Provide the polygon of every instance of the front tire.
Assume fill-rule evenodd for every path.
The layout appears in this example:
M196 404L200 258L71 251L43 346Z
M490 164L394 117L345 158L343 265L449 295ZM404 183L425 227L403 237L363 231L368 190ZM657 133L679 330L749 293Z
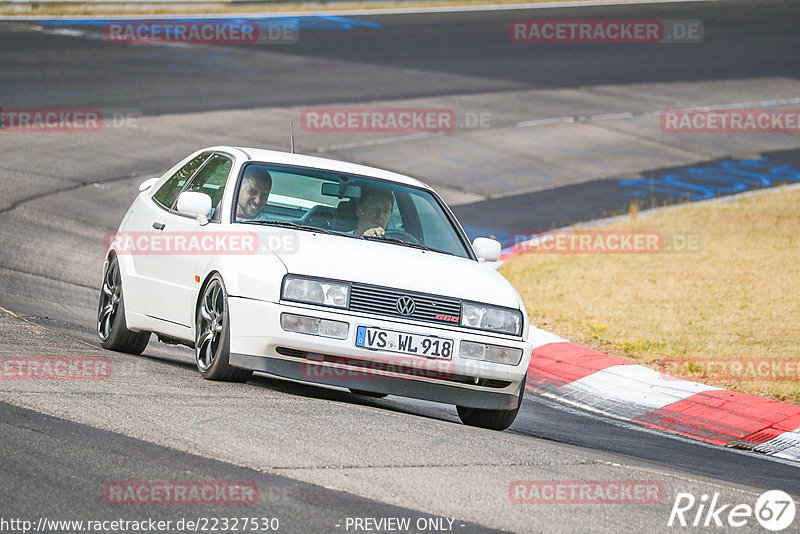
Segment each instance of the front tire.
M138 332L129 330L126 323L124 300L118 258L113 255L106 263L100 295L97 318L97 331L102 347L105 349L139 355L143 352L147 345L150 337L150 332L142 331Z
M466 425L500 431L507 429L512 425L516 417L521 406L525 388L526 379L523 379L520 388L517 408L510 410L486 409L457 406L457 410L460 420Z
M215 272L205 285L196 309L195 332L195 353L197 367L204 379L211 380L245 382L252 376L252 371L231 366L229 362L230 350L230 330L229 325L228 296L221 276Z

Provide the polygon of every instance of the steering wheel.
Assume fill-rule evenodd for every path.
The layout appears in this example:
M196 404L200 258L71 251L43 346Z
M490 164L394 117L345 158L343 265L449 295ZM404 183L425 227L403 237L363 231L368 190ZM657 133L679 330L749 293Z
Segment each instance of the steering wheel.
M407 242L412 244L421 245L420 241L416 237L409 233L403 230L397 229L393 229L389 230L387 229L384 233L384 237L398 240Z

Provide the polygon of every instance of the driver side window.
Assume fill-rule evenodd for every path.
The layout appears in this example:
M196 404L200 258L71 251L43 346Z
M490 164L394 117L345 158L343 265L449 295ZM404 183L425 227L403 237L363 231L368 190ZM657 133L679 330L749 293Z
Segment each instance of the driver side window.
M196 175L185 189L186 192L198 192L206 194L211 197L212 212L210 218L213 220L219 220L219 214L225 186L231 169L233 165L233 161L228 157L218 154L214 154Z
M182 167L167 180L152 197L153 199L165 209L172 210L178 195L186 183L209 156L209 153L204 153L195 157Z

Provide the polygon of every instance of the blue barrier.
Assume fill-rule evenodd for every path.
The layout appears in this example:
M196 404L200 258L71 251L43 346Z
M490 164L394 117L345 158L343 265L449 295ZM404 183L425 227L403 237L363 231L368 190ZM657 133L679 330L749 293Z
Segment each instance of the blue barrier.
M718 195L742 192L755 188L773 186L775 182L800 181L800 171L787 164L772 164L767 156L754 159L721 162L715 167L691 167L676 173L667 174L660 178L622 179L617 183L621 186L633 189L626 194L627 197L635 197L655 193L684 197L694 200L703 200L713 198Z

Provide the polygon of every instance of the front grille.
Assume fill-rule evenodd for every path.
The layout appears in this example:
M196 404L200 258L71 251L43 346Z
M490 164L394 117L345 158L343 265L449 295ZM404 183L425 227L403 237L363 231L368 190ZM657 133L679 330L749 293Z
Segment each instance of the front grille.
M461 306L460 300L445 297L363 284L354 283L351 288L349 309L353 311L398 317L445 324L459 325ZM397 301L403 297L409 297L414 300L415 310L409 314L404 314L397 310ZM443 316L451 318L451 320L444 319Z

